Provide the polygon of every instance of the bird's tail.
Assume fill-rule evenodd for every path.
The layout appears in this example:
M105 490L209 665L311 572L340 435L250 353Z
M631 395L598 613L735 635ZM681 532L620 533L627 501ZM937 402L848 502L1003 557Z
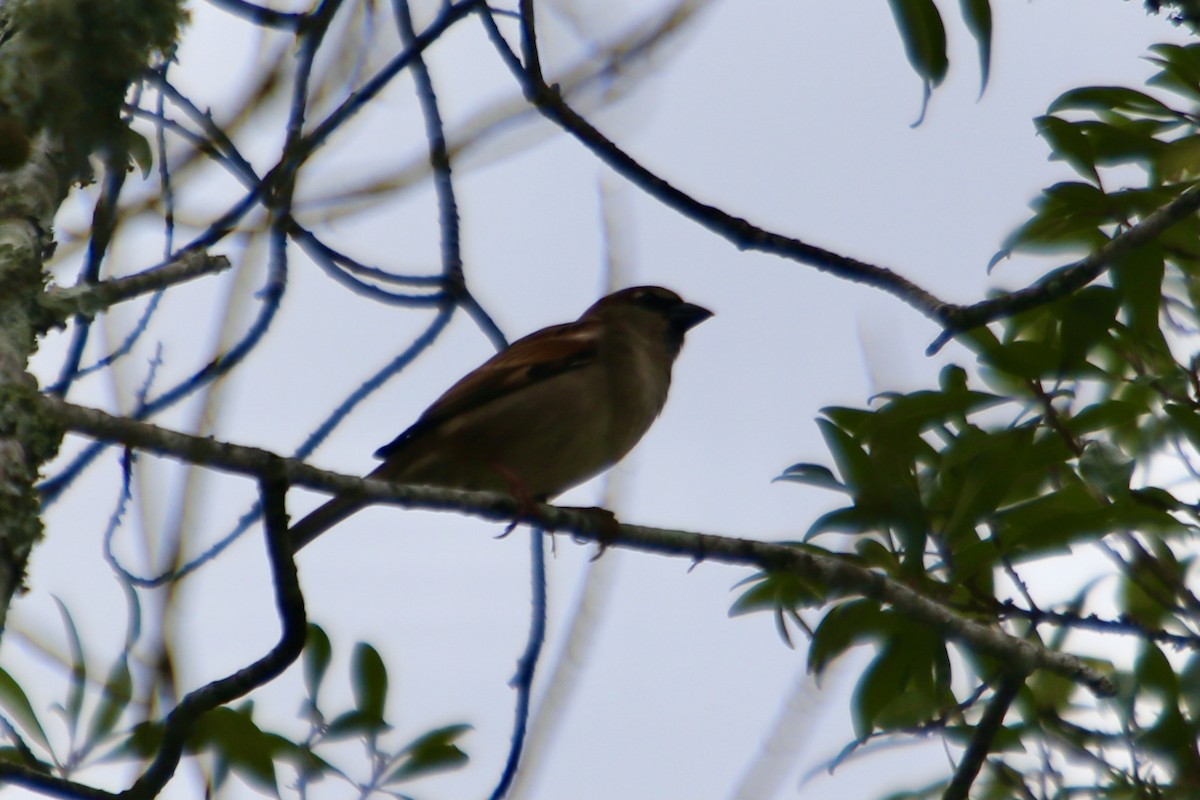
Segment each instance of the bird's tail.
M366 504L364 498L356 494L341 494L325 503L291 526L290 535L294 551L299 550L323 532L356 512Z

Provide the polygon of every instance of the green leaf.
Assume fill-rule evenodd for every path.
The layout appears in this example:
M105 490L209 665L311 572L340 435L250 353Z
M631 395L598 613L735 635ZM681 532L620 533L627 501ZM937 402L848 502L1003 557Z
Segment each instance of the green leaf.
M1179 673L1179 682L1181 699L1192 718L1197 718L1197 714L1200 713L1200 654L1193 653L1187 657L1186 663Z
M954 364L948 364L939 372L939 388L945 393L963 393L968 391L968 378L966 370Z
M855 645L876 640L889 629L891 622L889 615L880 608L878 602L866 598L839 603L827 612L814 632L809 651L809 670L819 675L829 663Z
M833 457L839 473L845 484L854 495L862 494L863 487L870 482L873 469L870 458L859 443L841 428L827 419L817 419L817 425ZM833 409L822 409L823 413L829 415Z
M933 0L889 0L890 7L903 40L907 57L913 68L928 86L937 86L944 78L948 69L945 28L939 12Z
M70 683L67 702L64 708L70 739L74 742L81 716L87 679L86 661L82 643L72 617L62 600L55 596L54 600L59 610L66 632L71 662Z
M857 683L853 698L853 723L856 736L859 740L864 740L875 730L878 717L883 709L907 691L907 677L900 661L900 655L897 648L885 648L868 666Z
M86 749L92 749L113 731L132 698L132 678L128 665L127 654L122 653L115 661L106 679L102 697L92 717L86 740Z
M1050 466L1045 464L1043 449L1032 447L1035 431L1032 426L987 432L969 427L948 443L941 455L941 461L934 485L929 490L928 506L945 518L940 530L952 543L969 534L974 541L974 528L1002 505L1026 498L1013 496L1023 493L1027 483L1040 483L1040 476L1049 471ZM1057 464L1058 459L1050 459L1051 464Z
M894 627L875 658L861 677L854 694L854 720L856 732L861 739L877 728L887 730L909 728L928 722L955 703L950 688L950 666L945 644L938 634L924 626L896 616Z
M129 736L119 749L112 754L111 758L122 757L133 757L141 759L148 759L154 756L161 747L163 735L163 724L156 720L138 723L131 731Z
M1176 403L1169 403L1164 406L1164 410L1167 416L1176 427L1189 441L1193 447L1200 449L1200 415L1193 407Z
M1159 181L1181 182L1195 180L1200 174L1200 135L1183 136L1168 142L1156 151L1155 167ZM1167 241L1162 237L1159 242L1167 246Z
M368 643L360 642L355 646L352 656L351 669L352 686L357 710L367 717L383 722L388 685L388 678L385 664L377 650Z
M774 611L778 609L792 610L820 604L828 599L828 592L804 577L791 572L768 572L756 574L742 583L753 584L734 603L729 612L731 617L764 610Z
M1194 45L1156 44L1149 49L1157 55L1148 59L1152 63L1157 64L1161 71L1146 81L1148 85L1163 87L1194 101L1200 102L1200 49Z
M1140 692L1151 688L1161 700L1173 704L1177 702L1179 689L1179 680L1169 661L1159 648L1150 642L1143 642L1134 670Z
M1128 324L1144 346L1166 352L1167 346L1159 325L1159 311L1162 301L1162 287L1165 270L1163 251L1152 245L1147 245L1116 259L1111 272L1114 286L1122 300L1122 306L1128 317Z
M1116 315L1120 302L1120 296L1113 288L1102 286L1088 286L1073 295L1065 303L1062 312L1061 334L1063 367L1067 370L1074 370L1085 362L1089 354L1106 335L1108 331L1116 322Z
M0 705L12 718L20 729L48 752L51 752L50 743L27 696L19 685L8 672L0 667Z
M1064 551L1071 542L1084 537L1110 532L1112 520L1111 511L1079 483L1071 483L1063 488L1000 512L997 516L999 539L1002 549L1014 557L1040 556Z
M1080 475L1091 485L1107 496L1112 497L1127 493L1136 464L1118 448L1105 442L1094 441L1088 444L1079 460Z
M323 778L326 774L339 772L333 765L316 754L308 745L289 741L280 737L278 741L278 748L275 754L276 759L288 763L307 781L315 781Z
M1163 123L1149 120L1125 121L1121 126L1098 120L1087 120L1074 123L1087 140L1092 156L1092 163L1104 166L1134 164L1148 167L1160 158L1167 146L1155 136L1162 131Z
M308 627L305 648L303 652L303 672L306 691L312 704L316 706L320 687L331 661L331 644L329 638L322 628L314 623L310 623Z
M1089 184L1077 182L1060 182L1046 189L1033 203L1035 215L1005 239L1001 253L1006 255L1011 251L1019 249L1041 252L1054 252L1067 249L1091 251L1109 240L1100 227L1113 224L1114 216L1112 199L1101 190Z
M780 475L773 479L773 482L794 482L837 491L848 492L847 487L835 478L831 470L822 465L803 463L798 463L787 468Z
M425 734L406 746L402 752L403 760L383 781L384 785L401 782L432 772L455 768L467 764L468 756L454 742L473 727L469 725L458 724L441 728Z
M835 510L822 515L811 524L804 537L805 543L821 533L840 533L861 534L879 530L885 526L886 518L879 510L860 507L848 507Z
M1117 86L1092 86L1073 89L1063 93L1051 103L1047 110L1051 114L1069 110L1084 110L1104 113L1117 111L1147 116L1184 120L1185 116L1182 112L1176 111L1152 96L1133 89Z
M153 153L149 141L135 130L126 127L123 132L126 150L131 160L140 170L143 179L149 177L153 164Z
M1046 140L1051 149L1053 158L1065 161L1074 169L1097 187L1101 182L1096 166L1096 160L1092 145L1079 123L1068 121L1052 115L1045 115L1035 118L1034 122L1040 136Z
M253 720L248 710L219 707L201 716L189 737L189 747L194 751L207 749L233 773L246 780L252 785L273 795L278 795L277 782L274 765L274 756L281 748L280 737L261 730Z
M329 739L342 739L377 734L389 727L381 717L365 713L360 710L355 709L342 713L329 722L324 731L325 737Z
M1008 375L1025 380L1032 380L1057 376L1061 368L1061 357L1055 348L1044 342L1024 341L1013 341L1005 344L981 356L980 361L982 365Z
M1064 421L1071 432L1077 436L1117 427L1135 421L1148 410L1134 403L1121 400L1107 400L1087 406L1074 416ZM1200 434L1200 426L1196 431Z
M967 28L976 41L979 54L981 78L980 87L980 97L987 88L990 71L992 20L990 0L960 0L960 6L962 15Z

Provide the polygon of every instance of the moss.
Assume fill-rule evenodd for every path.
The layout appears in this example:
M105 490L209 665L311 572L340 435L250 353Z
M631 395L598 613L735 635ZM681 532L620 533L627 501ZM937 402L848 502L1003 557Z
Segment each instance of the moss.
M73 155L83 158L98 150L115 157L126 157L127 130L119 114L129 86L145 69L154 53L170 55L187 16L180 0L10 0L2 6L11 37L0 50L0 117L24 121L18 127L27 137L44 128L58 134Z
M4 521L4 539L10 551L1 555L15 575L24 575L24 565L33 546L43 535L43 525L40 515L40 499L35 487L41 464L54 457L62 441L63 429L55 419L45 413L35 386L31 378L27 384L0 384L0 440L13 439L20 443L24 451L22 459L6 458L5 481L0 487L0 520Z
M36 474L37 468L57 454L65 431L52 415L45 414L38 391L31 378L28 385L0 384L0 439L15 438L25 448L26 462L33 471L31 477Z

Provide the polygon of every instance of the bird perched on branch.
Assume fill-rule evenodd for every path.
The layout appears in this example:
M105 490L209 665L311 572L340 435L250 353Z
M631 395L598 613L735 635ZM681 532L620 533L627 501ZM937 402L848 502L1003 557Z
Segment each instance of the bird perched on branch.
M548 327L522 338L458 381L423 413L413 425L375 453L384 462L367 477L394 482L507 493L524 506L549 499L589 479L623 458L647 431L666 403L672 368L689 330L713 315L708 309L684 301L675 292L657 286L624 289L600 299L575 322ZM346 493L336 496L291 527L291 536L296 549L369 503L360 494Z

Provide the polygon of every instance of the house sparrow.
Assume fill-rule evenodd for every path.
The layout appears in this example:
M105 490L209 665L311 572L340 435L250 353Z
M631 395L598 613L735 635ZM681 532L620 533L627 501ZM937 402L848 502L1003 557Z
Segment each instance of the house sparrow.
M672 368L687 331L713 315L708 309L686 302L669 289L645 285L619 291L596 302L575 322L548 327L520 339L457 382L437 400L407 430L375 453L384 462L367 477L394 482L507 493L524 505L545 501L591 478L623 458L643 436L666 403ZM350 493L338 495L292 526L291 533L296 550L368 503L362 496Z

